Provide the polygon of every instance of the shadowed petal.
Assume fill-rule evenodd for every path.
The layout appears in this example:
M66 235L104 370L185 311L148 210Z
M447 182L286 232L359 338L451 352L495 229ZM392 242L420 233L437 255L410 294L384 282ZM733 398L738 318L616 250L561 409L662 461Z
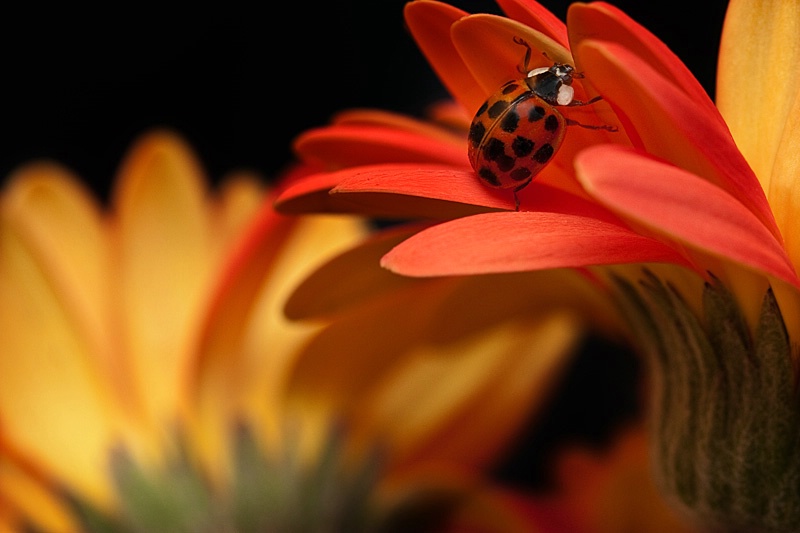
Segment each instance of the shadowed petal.
M587 217L557 213L535 212L503 212L477 215L440 224L418 233L396 247L383 258L382 265L392 271L411 276L432 276L478 274L635 262L672 262L680 264L686 263L677 253L662 243L635 233L622 226Z
M640 59L684 91L689 98L702 102L706 106L713 105L708 95L689 69L664 43L618 8L605 2L575 3L570 6L567 17L570 39L573 48L577 49L584 40L599 40L615 43L635 53ZM585 70L579 54L575 58L578 71Z
M404 11L406 24L414 39L431 66L451 95L466 109L476 109L487 97L467 67L450 39L450 29L452 24L468 13L444 3L427 0L417 0L406 4Z
M620 214L665 234L671 238L721 258L735 261L798 286L800 283L781 245L750 211L727 192L683 169L626 148L609 145L589 148L576 159L577 172L588 191L600 201Z
M303 160L312 164L322 164L325 168L333 170L345 167L391 162L425 162L458 165L468 165L466 149L466 139L443 135L433 136L420 134L419 130L413 131L379 125L347 122L307 131L297 138L294 144L294 148Z
M800 4L794 1L774 0L759 1L751 0L732 0L729 5L724 24L720 48L717 87L717 101L720 111L727 121L738 146L754 170L766 191L770 191L770 200L785 193L780 186L774 192L770 184L776 155L787 120L797 109L797 102L800 85Z
M760 184L737 148L723 122L719 120L717 111L712 105L689 97L685 92L640 58L632 51L615 43L584 40L575 49L594 84L620 117L630 138L647 152L671 162L722 187L753 212L774 235L778 236L779 232Z

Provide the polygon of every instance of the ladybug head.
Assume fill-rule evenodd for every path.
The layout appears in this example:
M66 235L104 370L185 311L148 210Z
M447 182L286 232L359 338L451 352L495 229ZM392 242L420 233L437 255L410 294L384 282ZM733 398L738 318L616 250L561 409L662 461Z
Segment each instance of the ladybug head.
M568 64L555 63L550 68L544 67L531 70L528 74L527 83L531 90L544 100L552 105L568 105L572 102L574 95L574 90L571 86L574 78L578 78L582 77L574 72L574 67Z

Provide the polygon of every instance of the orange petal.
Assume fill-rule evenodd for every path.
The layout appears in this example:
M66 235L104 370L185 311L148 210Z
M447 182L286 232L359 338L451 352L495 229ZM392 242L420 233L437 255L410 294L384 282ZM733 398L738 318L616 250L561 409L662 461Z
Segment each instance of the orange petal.
M800 287L800 283L780 243L749 210L724 190L683 169L626 148L611 145L590 148L581 154L576 162L577 173L588 191L600 201L621 215L654 229L670 238L715 256L742 264Z
M800 209L800 180L797 179L800 174L800 121L800 91L798 93L785 124L780 142L775 158L770 185L769 196L771 205L778 224L782 230L787 251L794 265L800 265L800 233L796 231Z
M720 48L717 87L717 103L722 114L727 120L736 143L754 170L765 190L770 191L770 200L779 199L785 192L781 186L771 191L771 182L776 155L788 119L796 115L800 88L800 74L797 67L800 63L800 3L780 0L732 0L729 5L724 24Z
M410 227L402 226L379 232L364 242L351 248L322 265L299 284L287 301L285 310L288 317L293 320L327 317L339 314L370 301L390 297L395 291L404 289L414 281L410 278L395 275L379 267L380 258L394 246L417 231L421 227L415 225Z
M575 49L593 83L621 118L631 139L639 139L635 144L652 154L675 164L722 187L750 209L775 236L780 235L761 186L737 148L714 106L689 97L685 92L650 65L641 60L635 52L614 43L584 40Z
M452 25L452 42L482 89L481 99L471 102L467 109L474 113L484 102L488 96L494 93L506 82L517 79L523 79L527 74L527 70L542 66L549 66L556 62L572 64L572 57L567 49L546 35L530 28L519 22L500 16L485 14L478 14L465 17ZM526 48L514 41L520 38L524 39L533 49L529 64L525 66ZM538 52L547 52L546 56Z
M383 110L369 109L350 109L339 113L333 118L332 123L339 125L365 125L378 126L396 130L400 130L418 135L427 139L434 139L452 145L464 146L464 135L455 133L450 129L446 129L429 121L419 120L409 116ZM439 110L443 113L460 114L460 119L443 120L444 123L454 122L463 124L464 117L462 108L450 109L453 103L449 102L450 106L445 107L444 103L434 107L434 110ZM468 121L461 130L465 132L469 125Z
M415 131L380 125L347 122L307 131L297 138L294 144L295 150L303 160L311 164L321 164L324 168L332 170L361 165L396 162L420 162L450 164L459 166L468 164L466 145L466 138L458 138L441 134L433 136L421 135L419 128Z
M210 272L217 267L212 256L213 244L203 173L190 148L180 139L170 133L157 132L146 136L136 143L121 166L113 203L115 210L116 265L118 278L122 333L125 348L139 392L139 398L150 420L162 424L172 423L183 398L186 367L198 331L201 309L206 304Z
M497 2L509 18L516 20L541 33L560 44L563 48L568 48L569 46L566 24L557 17L538 2L530 0L498 0Z
M450 29L452 24L468 13L444 3L428 0L417 0L406 4L404 14L406 23L417 44L444 85L457 101L467 109L477 109L486 97L485 92L478 84L470 71L464 63L450 38Z
M685 265L685 260L662 243L635 233L622 226L583 216L541 212L502 212L477 215L443 223L423 231L405 241L396 247L383 258L382 265L392 271L411 276L423 276L460 275L523 271L582 266L636 262L672 262Z
M87 321L80 304L87 303L74 295L82 278L74 268L60 263L72 253L79 255L80 246L72 251L49 248L53 235L43 236L43 225L37 226L27 214L21 214L20 206L3 201L0 211L0 330L3 334L0 362L0 423L5 439L34 463L72 490L93 501L106 505L112 500L108 467L109 454L117 439L115 430L119 407L111 389L114 385L98 364L95 340L85 334ZM69 235L67 231L75 221L64 220L63 235L67 235L67 242L80 242L79 235ZM71 201L59 201L51 197L52 206L65 208Z

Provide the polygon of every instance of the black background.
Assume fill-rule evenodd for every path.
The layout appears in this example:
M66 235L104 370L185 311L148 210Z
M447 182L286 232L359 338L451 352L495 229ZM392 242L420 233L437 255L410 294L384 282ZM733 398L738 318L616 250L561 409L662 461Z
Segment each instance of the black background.
M211 5L182 10L173 7L115 4L114 9L78 12L71 8L32 7L0 17L0 55L2 62L0 176L7 176L17 165L36 158L51 158L66 164L105 197L122 154L136 136L154 126L167 126L184 135L197 151L212 181L233 169L249 168L271 178L291 159L290 140L305 129L325 123L335 111L354 106L369 106L416 114L445 93L403 26L402 7L406 0L345 0L337 2L296 2ZM665 1L617 0L613 2L661 38L683 59L712 95L719 38L726 0ZM471 12L499 12L490 0L460 0L453 3ZM563 19L568 1L546 0L542 2Z

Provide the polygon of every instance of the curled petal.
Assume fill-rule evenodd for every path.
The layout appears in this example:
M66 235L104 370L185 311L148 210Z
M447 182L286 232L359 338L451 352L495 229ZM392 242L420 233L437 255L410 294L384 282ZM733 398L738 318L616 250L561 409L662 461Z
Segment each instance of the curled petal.
M761 1L749 0L731 0L725 19L720 49L717 88L717 101L720 111L727 121L738 146L773 199L770 183L776 156L787 120L796 114L798 94L800 90L800 4L794 1L772 0Z
M584 40L599 40L615 43L633 52L654 70L663 73L665 77L686 93L689 98L701 102L705 105L713 105L704 89L686 66L664 43L618 8L605 2L575 3L570 6L567 17L570 39L573 48L577 49ZM576 55L577 66L579 70L585 70L580 55Z
M780 243L751 211L724 190L683 169L626 148L608 145L589 148L576 159L576 167L579 177L589 192L601 202L623 216L661 232L670 238L724 259L731 260L798 286L799 282L791 264Z
M622 119L628 134L636 145L655 156L666 160L714 183L726 190L756 215L775 237L779 232L765 195L757 179L737 148L715 108L710 103L694 99L627 48L612 42L584 40L575 49L593 83Z
M451 25L468 13L447 4L430 0L417 0L406 4L404 11L405 21L414 39L443 84L459 103L467 109L476 109L485 98L485 93L478 84L451 41L450 34Z
M497 2L509 18L516 20L537 31L542 33L558 43L565 48L569 47L567 28L564 22L543 6L534 0L499 0Z
M383 258L382 265L392 271L411 276L463 275L522 271L635 262L669 262L685 264L684 260L673 250L662 243L635 233L623 226L583 216L541 212L503 212L478 215L447 222L422 231L396 247Z

